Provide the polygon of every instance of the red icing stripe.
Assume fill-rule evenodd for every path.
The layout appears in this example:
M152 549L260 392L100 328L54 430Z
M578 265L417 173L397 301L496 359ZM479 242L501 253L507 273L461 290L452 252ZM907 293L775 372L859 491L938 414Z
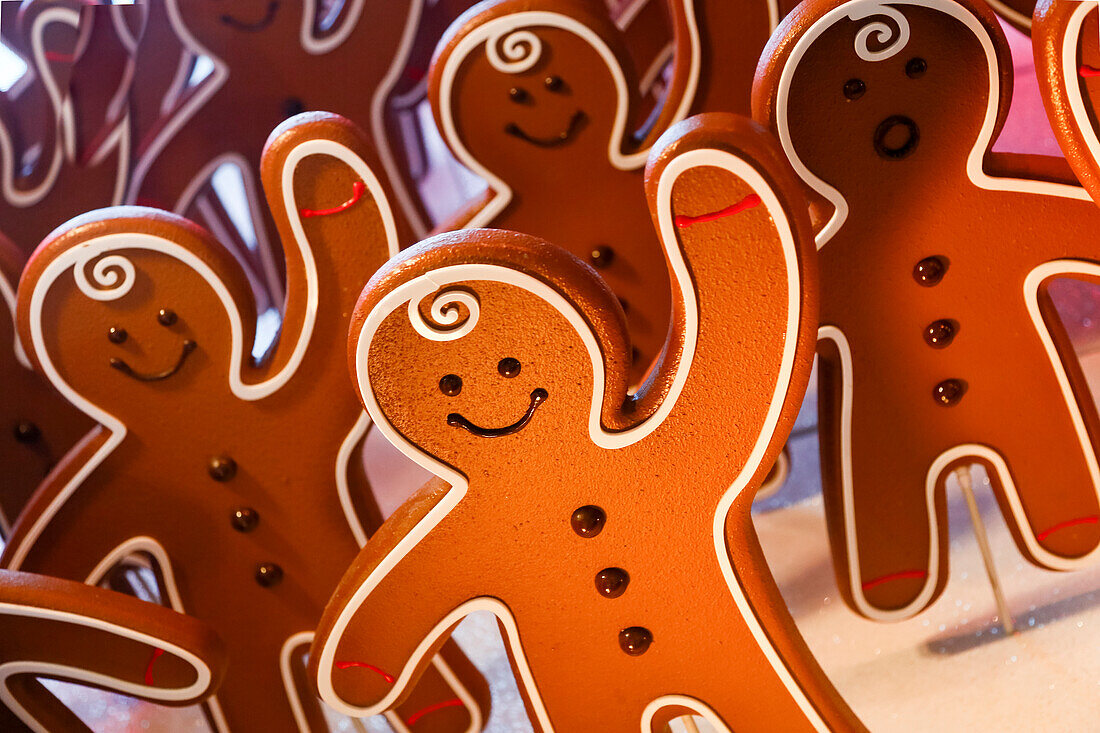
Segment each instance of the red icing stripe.
M416 712L407 719L406 724L411 727L418 721L425 716L439 710L451 707L460 707L464 706L463 702L456 698L430 705Z
M1055 525L1037 534L1035 538L1039 541L1043 541L1053 533L1063 529L1084 524L1095 524L1100 522L1100 516L1091 515L1068 520Z
M338 661L334 663L336 668L342 670L350 668L364 668L375 672L382 676L386 682L392 684L396 680L393 676L378 668L365 662L351 661Z
M146 686L154 686L153 667L157 659L165 653L163 649L155 648L147 664L144 676L144 682Z
M675 225L681 228L730 216L735 215L760 204L761 200L758 194L751 194L740 202L718 211L695 216L677 215L675 218Z
M1083 77L1091 77L1100 76L1100 68L1094 67L1083 63L1079 68L1079 75Z
M888 574L865 582L861 585L863 590L868 590L879 585L896 580L909 579L923 579L927 576L927 572L922 570L907 570Z
M302 217L312 217L325 216L341 212L349 208L359 201L366 190L365 184L361 181L355 181L353 185L353 195L349 200L333 208L322 210L301 209L300 213Z
M70 63L75 60L75 54L65 54L58 52L50 51L46 51L44 55L47 60L51 62Z

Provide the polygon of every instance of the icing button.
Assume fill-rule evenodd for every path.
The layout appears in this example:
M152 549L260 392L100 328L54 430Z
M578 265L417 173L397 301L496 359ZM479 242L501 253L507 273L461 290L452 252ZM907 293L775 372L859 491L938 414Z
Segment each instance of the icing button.
M219 456L210 459L208 466L208 473L216 481L223 482L231 480L235 475L237 471L237 465L233 459L227 456Z
M924 335L924 339L929 346L938 349L946 348L952 342L957 330L957 326L955 322L949 319L940 319L929 325L925 330Z
M501 376L508 378L518 376L521 370L521 364L516 358L508 357L501 360L498 364L498 371Z
M41 437L41 432L39 427L34 423L30 421L20 421L14 427L13 431L15 440L20 443L28 444L37 442Z
M625 593L629 580L629 576L627 572L619 568L605 568L596 574L595 583L596 587L601 596L610 599L618 598Z
M606 513L598 507L591 505L587 505L576 509L571 518L571 526L576 534L585 538L592 538L598 535L602 530L606 520Z
M863 80L856 78L847 80L843 87L843 95L850 101L854 101L863 96L866 91L866 84Z
M231 523L234 529L240 532L245 533L250 532L255 529L259 521L259 514L255 509L248 507L243 507L234 511L231 517Z
M931 287L937 285L942 279L947 271L948 265L942 258L936 256L932 256L923 259L918 262L914 268L913 272L913 276L917 283L926 287Z
M629 656L639 656L645 653L650 646L653 640L653 635L649 630L643 627L629 627L619 632L619 644L621 649Z
M605 268L611 265L615 258L615 253L613 249L606 245L599 245L592 250L589 256L590 264L595 267L600 269Z
M263 587L268 588L275 586L283 580L283 569L277 564L268 562L258 565L255 574L256 582Z
M954 406L960 401L966 390L966 383L957 379L947 379L937 384L933 391L933 398L940 404L944 406Z

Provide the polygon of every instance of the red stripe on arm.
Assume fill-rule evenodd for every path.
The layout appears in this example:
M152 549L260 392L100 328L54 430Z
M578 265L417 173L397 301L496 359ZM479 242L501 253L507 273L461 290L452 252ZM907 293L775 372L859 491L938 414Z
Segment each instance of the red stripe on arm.
M423 717L439 710L451 707L461 707L465 704L460 700L456 698L430 705L414 713L407 719L406 724L411 727Z
M147 664L144 676L144 682L146 686L154 686L153 668L157 659L165 653L163 649L155 648Z
M861 585L863 590L868 590L882 584L896 580L911 579L923 579L927 576L927 572L922 570L907 570L888 574L865 582Z
M1079 75L1086 78L1091 77L1100 76L1100 68L1094 67L1083 63L1079 68Z
M721 210L696 216L677 215L674 220L677 227L682 228L735 215L758 205L762 202L758 194L750 194L741 201Z
M349 208L359 201L367 189L365 185L362 181L355 181L353 185L353 194L351 198L338 206L328 209L321 210L301 209L299 214L304 218L332 215L343 211Z
M1057 531L1084 524L1095 524L1100 522L1100 517L1093 515L1068 520L1057 524L1037 534L1035 538L1039 541L1043 541L1053 533Z
M334 666L341 671L350 668L364 668L375 672L382 676L385 681L391 684L395 681L394 677L379 668L364 662L352 661L337 661Z

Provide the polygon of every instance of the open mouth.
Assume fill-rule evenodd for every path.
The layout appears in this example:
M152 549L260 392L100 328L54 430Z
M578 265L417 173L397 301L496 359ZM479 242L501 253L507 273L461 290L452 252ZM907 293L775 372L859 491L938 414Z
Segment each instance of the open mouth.
M277 12L279 4L278 0L272 0L268 3L266 14L262 19L252 22L246 22L228 14L224 14L220 17L221 22L237 30L248 32L257 32L262 30L269 26L273 21Z
M159 381L169 378L178 372L183 366L187 358L197 347L197 343L191 340L184 340L181 354L176 364L168 370L152 374L145 374L134 370L123 360L111 357L109 361L111 367L134 379L145 382Z
M545 148L551 148L559 146L569 141L575 134L586 119L584 111L577 111L572 117L566 130L551 138L540 138L531 136L524 131L515 123L508 123L505 127L506 133L537 146Z
M464 429L479 437L500 437L510 435L518 432L528 425L537 409L548 397L548 392L541 388L536 388L531 394L531 402L525 414L516 422L511 425L500 428L483 428L475 425L458 413L452 413L447 416L447 425Z
M882 121L877 128L874 135L874 146L877 153L886 159L899 160L908 156L914 152L917 147L920 138L918 125L910 118L900 115L893 115Z

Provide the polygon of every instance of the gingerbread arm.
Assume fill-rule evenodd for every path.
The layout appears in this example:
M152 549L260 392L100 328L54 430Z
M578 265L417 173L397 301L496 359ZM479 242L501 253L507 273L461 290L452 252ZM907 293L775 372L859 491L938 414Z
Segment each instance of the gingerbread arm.
M302 359L311 339L319 343L343 343L347 319L364 284L387 259L397 252L398 240L394 216L378 179L366 163L368 144L364 136L349 120L327 113L306 113L287 120L271 134L263 154L260 177L284 245L287 276L287 300L280 339L268 368L277 371Z
M672 28L672 69L670 82L659 107L639 133L641 149L649 148L670 127L686 117L694 101L699 82L702 62L702 45L695 12L695 0L666 0L668 14ZM637 69L638 73L644 73L646 69Z
M357 717L378 714L403 702L446 640L452 628L469 612L466 596L441 592L448 584L447 568L453 566L454 544L443 537L456 499L451 486L435 478L410 498L378 530L348 570L325 610L310 655L310 674L317 682L323 700L339 711ZM430 585L433 593L424 595L417 589Z
M754 492L777 456L798 409L808 380L816 329L816 256L803 201L772 139L757 125L734 115L709 114L696 116L675 127L652 154L645 179L654 220L664 247L674 287L673 336L663 352L650 383L639 394L639 410L659 422L671 413L724 405L730 412L712 422L716 439L726 443L728 424L763 436L752 486ZM745 335L751 330L754 348L745 348Z
M196 703L216 691L227 663L221 642L211 630L196 620L149 603L83 584L12 571L0 571L0 695L8 715L0 714L5 730L84 730L88 729L37 680L42 677L84 684L168 705L183 705Z

